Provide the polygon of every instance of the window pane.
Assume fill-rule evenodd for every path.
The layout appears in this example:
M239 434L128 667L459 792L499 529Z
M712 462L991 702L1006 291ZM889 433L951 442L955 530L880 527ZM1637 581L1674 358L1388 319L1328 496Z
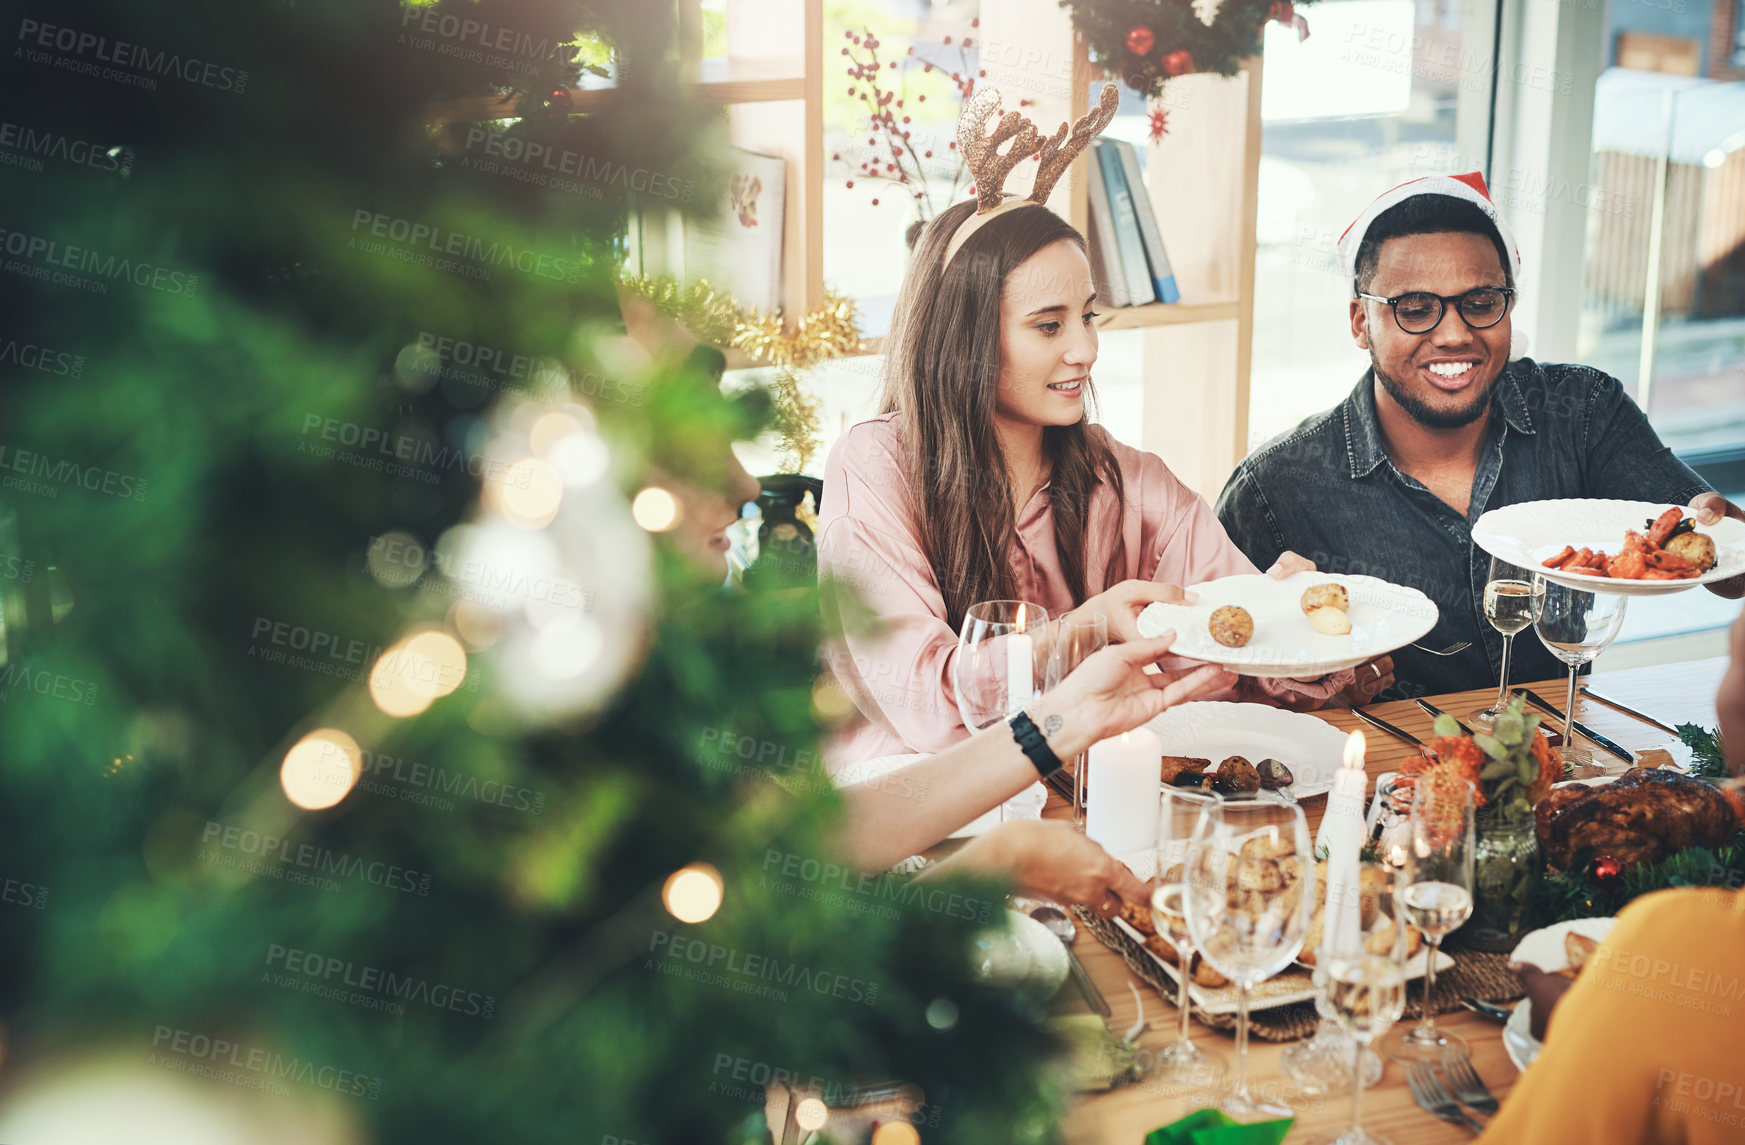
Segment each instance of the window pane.
M1596 83L1591 184L1579 349L1580 359L1622 379L1663 437L1678 453L1745 446L1745 83L1708 80L1670 72L1620 68L1604 70ZM1647 313L1658 298L1658 323ZM1648 272L1657 256L1658 281ZM1620 59L1628 45L1619 34ZM1662 225L1655 228L1657 198Z
M1344 398L1369 362L1353 345L1348 314L1350 283L1340 274L1335 249L1338 237L1376 195L1405 180L1430 173L1457 173L1456 113L1462 99L1489 102L1489 60L1463 59L1458 5L1450 0L1336 0L1304 9L1314 35L1299 44L1295 31L1268 25L1262 103L1264 130L1260 174L1249 439L1255 445Z

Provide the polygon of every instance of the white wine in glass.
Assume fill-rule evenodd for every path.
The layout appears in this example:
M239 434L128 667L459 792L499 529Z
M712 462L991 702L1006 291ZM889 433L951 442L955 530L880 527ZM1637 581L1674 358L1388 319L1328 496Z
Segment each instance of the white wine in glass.
M1292 1116L1288 1106L1262 1098L1250 1091L1247 1078L1248 1012L1252 987L1282 971L1301 950L1307 935L1314 903L1314 858L1303 813L1299 806L1245 801L1225 801L1218 821L1207 820L1188 849L1186 868L1186 912L1189 932L1203 959L1237 985L1236 1077L1215 1107L1235 1119L1248 1121Z
M1499 687L1491 706L1469 714L1473 723L1487 729L1494 727L1496 720L1505 713L1509 702L1508 689L1513 638L1516 634L1533 624L1543 595L1542 585L1528 570L1493 556L1483 599L1483 610L1490 625L1503 635L1503 651Z
M1176 948L1179 976L1177 1004L1179 1020L1177 1040L1159 1052L1148 1074L1153 1080L1184 1089L1203 1089L1217 1082L1227 1070L1223 1058L1196 1045L1190 1036L1189 1023L1191 1008L1189 988L1194 947L1186 916L1186 862L1188 849L1196 835L1206 831L1206 825L1221 818L1222 801L1217 795L1165 788L1162 793L1151 900L1151 916L1155 929Z
M1474 790L1472 782L1444 775L1431 783L1423 772L1414 786L1410 841L1406 849L1406 865L1395 884L1399 913L1426 936L1428 947L1423 1009L1419 1024L1406 1033L1392 1036L1383 1050L1387 1057L1406 1062L1436 1062L1446 1052L1468 1053L1465 1039L1436 1025L1433 1005L1437 959L1442 939L1469 919L1474 906Z
M1390 1029L1403 1013L1406 993L1403 968L1395 958L1376 954L1363 954L1355 956L1330 958L1325 967L1325 996L1338 1021L1355 1042L1350 1127L1329 1141L1327 1145L1390 1145L1387 1139L1367 1132L1362 1126L1362 1085L1356 1081L1356 1065L1372 1040Z

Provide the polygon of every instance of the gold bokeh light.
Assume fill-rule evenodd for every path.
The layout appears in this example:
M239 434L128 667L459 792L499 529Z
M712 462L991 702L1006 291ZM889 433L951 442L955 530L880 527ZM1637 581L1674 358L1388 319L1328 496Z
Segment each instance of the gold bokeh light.
M550 523L556 515L561 504L564 490L560 475L550 463L540 458L526 457L510 465L504 472L501 481L488 486L494 490L497 507L510 523L525 529L539 529Z
M633 518L638 525L648 532L664 532L674 527L680 520L681 510L676 498L666 489L656 486L650 486L641 490L634 498L631 509Z
M668 911L681 922L698 923L705 921L716 913L723 901L724 885L718 870L708 863L695 862L674 872L665 883L662 894L663 903Z
M379 709L390 716L407 717L421 713L435 700L454 691L465 678L467 668L466 651L455 637L440 629L428 629L408 635L385 650L372 668L368 684L371 697Z
M362 751L351 735L334 728L321 728L302 737L286 754L281 766L280 781L286 796L294 805L306 810L321 810L338 804L355 785L362 771Z
M829 1111L825 1102L816 1097L807 1097L800 1102L795 1111L795 1122L798 1127L807 1132L814 1132L822 1129L828 1121Z

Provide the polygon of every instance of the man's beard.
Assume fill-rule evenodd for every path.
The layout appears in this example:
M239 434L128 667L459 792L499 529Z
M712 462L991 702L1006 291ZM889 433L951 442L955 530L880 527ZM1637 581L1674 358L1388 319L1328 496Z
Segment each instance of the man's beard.
M1436 430L1451 430L1464 427L1484 416L1488 409L1496 381L1476 396L1470 406L1451 410L1439 410L1429 405L1383 371L1376 359L1372 348L1371 355L1373 372L1391 398L1416 422L1426 428Z

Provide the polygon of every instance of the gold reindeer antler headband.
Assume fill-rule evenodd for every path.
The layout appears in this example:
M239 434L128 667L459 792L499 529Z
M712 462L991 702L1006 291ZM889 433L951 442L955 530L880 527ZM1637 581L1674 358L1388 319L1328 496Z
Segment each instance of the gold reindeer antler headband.
M1046 141L1030 120L1016 111L1004 113L990 134L983 129L1000 104L999 91L984 86L966 104L957 128L958 146L975 183L979 208L961 224L948 245L942 266L946 264L979 228L1003 212L1029 204L1043 205L1071 163L1113 119L1120 99L1116 84L1106 83L1097 107L1068 127L1064 121ZM1004 195L1004 181L1019 161L1038 153L1040 162L1029 198ZM1010 146L1002 154L997 148L1009 142Z

